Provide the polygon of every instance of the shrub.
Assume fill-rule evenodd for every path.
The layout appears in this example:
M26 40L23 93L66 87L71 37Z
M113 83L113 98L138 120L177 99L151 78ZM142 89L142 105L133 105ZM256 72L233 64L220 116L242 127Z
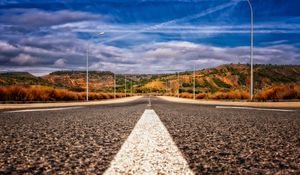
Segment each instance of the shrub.
M245 91L235 90L230 90L232 91L224 92L218 92L212 95L211 98L214 99L247 99L249 98L249 94Z
M209 88L212 93L214 93L218 91L218 88L217 88L209 83L205 78L204 81L203 87L205 87Z
M116 98L120 98L125 96L125 94L121 93L117 93L116 96Z
M229 65L226 66L228 70L229 71L234 75L238 75L239 73L237 69Z
M210 97L213 99L228 99L228 97L227 93L222 92L218 92L214 94Z
M300 90L299 86L291 85L275 85L272 87L263 89L263 90L256 94L255 99L259 100L260 101L266 101L268 100L277 101L281 99L300 99Z
M81 101L86 99L86 93L84 92L75 92L63 89L56 89L52 87L42 86L38 85L32 86L17 86L13 85L13 86L0 87L0 101ZM89 99L92 100L109 99L114 98L114 94L112 93L96 93L90 92L89 95ZM124 94L120 93L117 93L116 96L117 98L124 97Z
M216 85L222 88L231 88L231 85L230 85L226 83L220 79L216 77L213 77L213 81L214 81Z
M183 84L182 82L182 87L193 87L193 84L192 83L188 83L184 82Z
M104 93L100 93L100 94L102 97L102 99L109 99L109 95Z
M246 85L246 75L242 73L240 74L239 75L238 84L241 85Z
M113 99L114 98L114 94L112 93L106 93L106 94L108 97L108 99Z
M248 92L246 91L242 91L241 94L241 99L249 99L250 96Z
M178 96L180 97L183 98L193 98L193 94L188 93L184 92L186 93L182 93Z
M203 93L199 94L197 94L195 98L198 99L202 99L207 98L207 94Z

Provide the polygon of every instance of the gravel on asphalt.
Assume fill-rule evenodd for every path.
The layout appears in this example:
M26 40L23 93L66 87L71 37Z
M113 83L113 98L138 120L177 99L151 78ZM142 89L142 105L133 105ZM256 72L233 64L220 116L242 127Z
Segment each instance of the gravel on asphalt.
M129 135L138 120L145 110L147 102L144 98L129 103L119 104L93 106L70 110L56 111L9 113L0 112L0 174L40 174L44 173L49 174L102 174L109 166L111 161Z
M227 109L216 109L215 106L209 106L174 103L160 100L157 98L152 98L152 106L166 127L189 164L191 169L197 174L300 174L300 118L299 111L293 112L283 112L263 111L249 110Z

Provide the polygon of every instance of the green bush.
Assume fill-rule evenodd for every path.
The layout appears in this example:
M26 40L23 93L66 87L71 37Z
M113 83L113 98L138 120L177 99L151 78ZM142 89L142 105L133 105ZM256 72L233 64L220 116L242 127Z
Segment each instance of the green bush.
M214 93L218 91L218 88L217 88L209 83L205 78L204 81L203 87L209 88L212 93Z
M213 77L213 80L218 87L225 88L231 88L231 85L228 84L224 82L220 79L215 77Z
M246 85L246 75L242 73L239 75L239 77L238 84L241 85Z

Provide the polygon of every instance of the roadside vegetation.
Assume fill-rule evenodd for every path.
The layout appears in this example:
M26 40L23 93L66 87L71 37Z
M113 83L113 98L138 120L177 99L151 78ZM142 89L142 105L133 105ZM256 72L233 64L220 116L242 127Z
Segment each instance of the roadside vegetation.
M83 71L57 71L41 77L38 77L26 72L16 72L0 73L0 101L81 101L85 100L86 81L86 73ZM196 99L236 100L244 100L249 99L249 88L250 82L249 65L243 64L228 64L212 68L197 70L195 74L196 77L195 82ZM194 72L190 71L185 72L162 74L120 74L116 75L116 92L124 92L126 83L127 94L149 94L177 96L178 90L181 98L193 98ZM254 65L254 100L260 101L299 100L300 72L300 65L269 65ZM90 71L89 80L90 100L97 100L113 98L114 73L105 71L107 72ZM118 93L117 97L123 97L122 93Z
M0 101L10 102L11 101L18 101L22 102L23 101L31 102L35 101L44 102L50 101L48 102L55 101L84 101L86 98L86 93L84 92L76 92L68 90L55 88L51 87L37 85L31 86L18 86L12 85L14 86L10 86L0 87ZM112 93L100 93L90 92L89 95L89 99L92 100L114 99L114 94ZM124 97L126 95L122 93L117 93L116 98ZM131 94L127 94L128 97Z
M293 84L291 85L286 85L278 84L280 85L275 85L271 87L267 88L265 88L260 91L255 95L255 99L259 100L260 101L266 101L270 100L275 101L283 100L296 99L300 99L300 87L299 83L298 85Z
M265 88L256 93L254 97L254 101L271 101L290 100L299 100L300 98L300 85L293 84L289 85L278 84L268 88ZM197 93L195 96L196 99L205 99L226 100L248 100L249 98L249 92L245 90L239 90L235 89L237 90L233 90L225 91L226 90L216 92L214 93ZM188 98L192 99L193 97L193 93L185 92L181 94L180 92L179 97L184 98ZM177 97L178 95L177 93L164 93L166 94L161 94L159 95L172 96Z

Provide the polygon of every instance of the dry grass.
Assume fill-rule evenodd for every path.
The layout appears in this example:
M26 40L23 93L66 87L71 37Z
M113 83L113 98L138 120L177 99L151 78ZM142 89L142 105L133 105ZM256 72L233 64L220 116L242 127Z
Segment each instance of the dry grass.
M84 101L86 97L86 92L75 92L63 89L59 89L51 87L45 86L36 85L34 86L10 86L0 87L0 101L57 101ZM278 84L271 87L263 89L256 94L254 98L259 101L270 101L268 100L276 101L290 99L300 99L300 85L295 84L289 85ZM249 94L247 91L237 90L232 90L228 91L220 91L212 94L210 93L206 93L196 94L196 99L216 99L220 100L229 99L249 99ZM89 92L89 100L95 100L110 99L114 98L114 93L99 93ZM193 94L185 92L178 95L182 98L193 98ZM178 97L176 93L166 93L162 95L169 96L174 96ZM116 98L124 97L125 93L117 93ZM127 96L131 96L128 93Z
M204 93L200 93L202 94L196 94L196 97L194 98L199 99L204 99L208 97L208 95Z
M224 92L216 92L216 93L211 95L210 98L213 99L249 99L249 95L248 92L244 91L236 90L230 90L232 91Z
M165 93L162 95L167 96L175 96L177 94L171 93Z
M249 96L248 92L245 91L233 90L232 91L224 92L223 91L217 92L213 94L209 93L204 93L196 94L196 99L221 99L219 100L226 99L248 99L249 97ZM192 99L193 98L193 94L185 92L180 94L179 97L184 98L188 98ZM177 96L177 94L176 94L175 94L168 93L163 95L167 96Z
M259 100L260 101L265 101L269 100L276 101L290 99L300 99L300 85L288 85L278 84L268 88L266 88L262 90L258 93L256 94L255 99Z
M40 86L36 85L37 86L12 86L0 87L0 101L81 101L85 100L86 96L85 92L75 92L63 89L58 89L51 87L44 86ZM114 94L112 93L89 93L89 99L91 100L95 100L110 99L114 98ZM121 93L116 93L116 98L120 98L125 96Z
M181 93L179 96L179 97L184 98L193 98L193 94L192 94L185 92L186 93Z
M157 80L155 81L150 82L145 85L145 88L154 89L161 89L165 88L165 86L162 81Z

